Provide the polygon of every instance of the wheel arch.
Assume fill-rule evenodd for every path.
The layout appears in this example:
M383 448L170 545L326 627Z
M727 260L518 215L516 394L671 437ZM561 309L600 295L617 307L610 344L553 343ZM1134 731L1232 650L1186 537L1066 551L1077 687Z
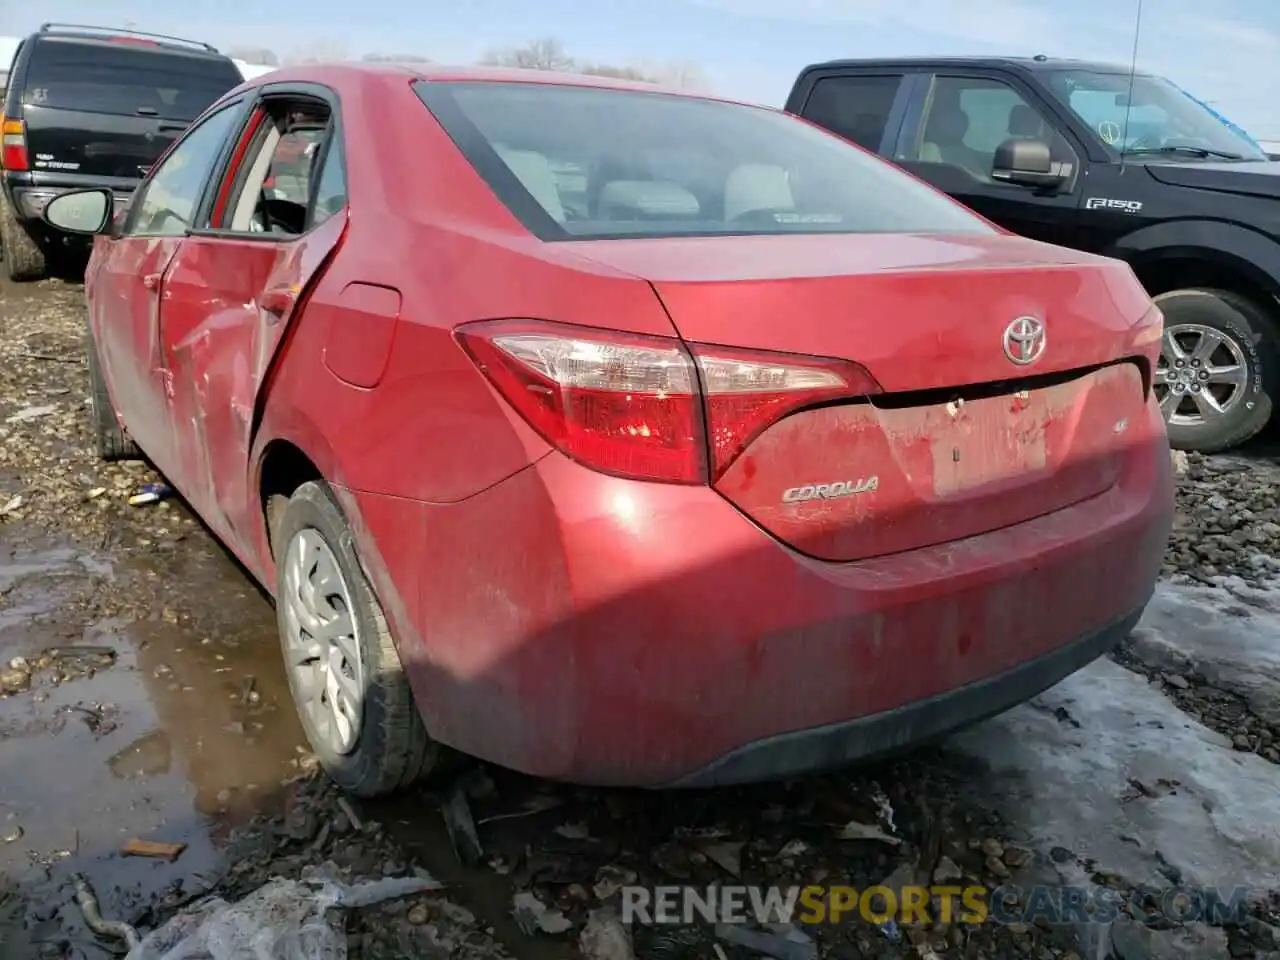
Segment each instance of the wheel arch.
M1280 244L1260 233L1235 225L1212 221L1173 221L1142 228L1123 237L1103 253L1126 261L1149 294L1153 297L1180 289L1204 288L1225 290L1246 298L1264 312L1280 334Z

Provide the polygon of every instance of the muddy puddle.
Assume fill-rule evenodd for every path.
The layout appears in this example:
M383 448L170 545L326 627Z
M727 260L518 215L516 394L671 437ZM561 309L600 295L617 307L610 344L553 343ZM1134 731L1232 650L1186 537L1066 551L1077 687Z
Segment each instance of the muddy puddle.
M0 692L0 748L0 871L40 905L29 933L37 947L43 931L74 929L81 921L66 877L79 871L95 886L107 916L133 916L142 905L191 891L214 865L221 845L234 824L279 802L281 783L298 773L302 739L279 665L273 612L229 561L211 552L183 559L183 576L198 574L205 602L198 616L179 614L159 600L158 582L174 573L164 561L123 566L95 553L29 537L16 524L5 524L0 549ZM124 856L122 850L133 839L182 846L177 858Z

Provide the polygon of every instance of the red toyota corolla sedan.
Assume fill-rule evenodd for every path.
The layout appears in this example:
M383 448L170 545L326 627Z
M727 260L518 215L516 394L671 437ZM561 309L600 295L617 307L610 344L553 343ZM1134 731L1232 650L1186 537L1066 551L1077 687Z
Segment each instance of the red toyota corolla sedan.
M601 79L511 72L356 65L283 70L227 94L179 139L112 225L110 196L87 190L53 200L46 213L61 228L100 233L86 276L95 423L105 457L147 456L276 599L285 664L307 736L335 781L362 795L392 790L430 772L445 746L536 775L600 785L704 786L791 775L889 751L1012 707L1102 654L1131 628L1152 592L1173 513L1168 447L1151 388L1163 320L1125 264L1010 236L894 167L805 122L772 110ZM295 197L261 189L276 153L320 128L320 145Z

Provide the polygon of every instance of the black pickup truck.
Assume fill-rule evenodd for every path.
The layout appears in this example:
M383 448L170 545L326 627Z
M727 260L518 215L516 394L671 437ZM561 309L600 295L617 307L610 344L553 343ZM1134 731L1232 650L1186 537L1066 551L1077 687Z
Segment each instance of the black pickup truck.
M1154 384L1175 448L1208 452L1231 448L1261 431L1280 399L1280 162L1275 162L1247 135L1167 80L1123 67L1040 57L852 60L812 65L800 73L785 108L879 154L957 199L998 225L1031 238L1127 260L1167 318L1164 348Z

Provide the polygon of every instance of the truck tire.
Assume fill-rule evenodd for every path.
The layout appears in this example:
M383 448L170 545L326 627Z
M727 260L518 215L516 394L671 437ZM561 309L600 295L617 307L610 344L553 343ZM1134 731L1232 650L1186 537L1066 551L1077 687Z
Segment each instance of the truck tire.
M108 462L142 459L142 452L137 445L119 425L104 381L101 374L96 343L91 329L86 332L85 343L89 375L91 408L90 413L97 451L100 458Z
M1154 386L1167 426L1171 446L1175 449L1205 453L1219 452L1238 446L1260 432L1269 422L1280 384L1280 344L1275 320L1248 298L1227 290L1198 288L1170 291L1154 298L1164 315L1165 333Z
M276 568L276 609L288 683L305 733L323 769L338 786L358 796L373 797L402 789L441 769L440 761L447 751L430 737L419 714L384 613L355 553L354 537L334 496L324 482L308 481L297 488L279 513L272 537Z
M45 254L19 221L8 198L0 191L0 245L3 249L3 257L8 278L15 282L24 282L42 279L48 274Z

